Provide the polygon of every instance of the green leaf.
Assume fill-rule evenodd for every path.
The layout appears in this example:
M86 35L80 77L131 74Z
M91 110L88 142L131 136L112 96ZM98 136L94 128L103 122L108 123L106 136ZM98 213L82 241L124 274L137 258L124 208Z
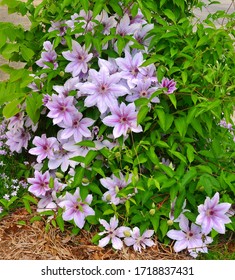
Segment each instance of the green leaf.
M187 131L187 127L188 127L185 117L178 117L180 118L176 118L174 121L176 128L178 131L181 137L184 138Z
M39 109L42 105L42 96L35 92L34 91L31 95L27 96L26 101L26 111L28 115L35 125L38 121L41 113Z
M96 151L90 150L87 154L84 161L84 162L87 167L97 155L98 153Z
M188 160L190 163L193 162L195 157L194 154L196 152L193 146L187 143L186 145L187 147L187 156Z
M207 44L208 44L209 40L208 36L206 35L202 37L201 37L197 43L196 48L197 48L202 45Z
M77 187L78 185L79 187L81 183L84 176L85 170L83 167L79 166L80 167L76 167L75 172L73 183L73 185Z
M160 217L161 216L157 213L154 214L154 215L150 217L150 220L152 224L154 231L157 232L159 227Z
M181 186L183 187L187 186L188 183L192 181L192 179L193 179L197 177L197 172L196 167L195 169L194 167L190 169L183 177L181 182Z
M102 191L100 190L99 186L94 183L90 183L92 184L89 184L89 188L93 194L94 193L95 193L101 196L103 195Z
M175 15L171 10L167 9L162 12L171 20L175 23L176 23L176 16Z
M114 210L112 209L108 209L104 211L103 214L104 215L109 215L114 213Z
M160 230L162 234L162 237L166 237L165 236L168 230L168 227L167 220L161 220L160 225Z
M94 18L100 13L103 8L104 4L104 0L96 0L95 3L93 10L93 16Z
M158 109L156 110L159 120L159 124L163 131L165 132L171 127L172 123L174 120L174 119L173 115L167 114L165 113L163 109Z
M64 232L64 221L62 217L63 211L63 209L61 208L59 208L58 211L56 218L56 220L55 218L57 224L62 232Z
M9 118L15 115L21 111L19 110L21 110L19 105L20 105L23 100L24 99L17 99L19 100L14 100L8 103L3 109L3 115L5 118Z
M34 54L35 54L34 51L27 47L23 45L20 47L20 49L22 56L25 60L26 61L28 62L29 61L33 58Z
M32 212L30 204L28 200L23 198L23 200L24 206L27 211L27 212L31 214Z
M80 0L82 6L86 13L87 11L88 13L89 7L89 1L87 0Z
M139 110L137 117L137 122L138 124L142 123L142 122L145 118L148 113L149 109L149 108L146 104L145 106L141 106L141 108Z
M78 143L77 144L77 145L87 147L95 148L95 143L91 140L85 140L83 141L82 141Z

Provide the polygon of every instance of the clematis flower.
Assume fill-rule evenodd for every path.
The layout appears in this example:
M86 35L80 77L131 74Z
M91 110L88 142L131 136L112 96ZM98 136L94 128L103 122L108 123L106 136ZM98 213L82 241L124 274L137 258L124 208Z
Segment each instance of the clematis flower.
M131 183L131 178L132 176L129 177L128 181L125 180L125 178L121 172L120 175L120 179L117 177L113 175L110 177L100 179L101 184L109 191L105 192L102 199L105 201L109 201L111 203L115 205L117 205L120 203L124 203L125 201L125 199L119 198L117 195L120 190L124 188L129 184Z
M230 209L231 205L230 203L219 203L219 193L217 192L211 199L207 197L204 203L198 206L199 215L197 216L196 221L197 224L202 226L202 229L204 234L208 234L212 229L216 230L219 233L224 234L225 232L225 224L227 224L231 222L229 218L226 213Z
M80 86L80 90L84 93L90 95L86 98L84 103L86 107L91 107L96 105L101 113L105 113L108 109L111 106L115 103L117 103L117 97L122 96L128 93L128 89L124 86L119 83L121 77L119 73L117 73L110 75L108 70L106 67L102 67L99 72L93 69L89 70L89 77L92 82L87 82Z
M127 105L126 104L122 102L120 106L120 108L117 104L114 105L110 108L112 115L108 116L103 119L103 123L108 126L114 127L113 132L114 138L118 138L122 135L126 136L129 130L130 130L137 133L142 131L141 125L137 125L137 113L135 110L135 104L131 103Z
M198 252L207 253L207 247L206 245L211 243L213 241L212 238L203 235L200 227L192 223L190 228L189 225L189 220L183 215L182 214L179 221L179 225L181 229L182 230L172 230L168 231L167 236L172 239L176 241L174 245L174 249L176 253L185 249L189 249L188 250L191 256L196 257L197 257L198 253Z
M78 163L72 160L71 159L71 158L81 154L76 153L78 152L79 147L74 144L76 143L72 140L66 139L62 139L61 136L62 131L58 131L57 138L59 142L58 147L54 152L54 156L48 160L48 168L51 169L57 169L59 166L63 172L67 171L69 167L73 167L74 168Z
M123 79L127 80L127 83L130 88L133 88L135 85L135 83L137 80L142 78L142 75L140 71L142 65L144 61L143 60L143 56L142 52L138 52L136 53L132 56L129 51L126 50L125 53L125 58L116 58L116 62L120 69L120 73Z
M49 137L48 139L44 133L41 137L37 136L36 135L32 143L37 147L35 147L30 149L29 152L30 154L37 155L37 162L40 163L41 163L43 159L47 158L51 159L54 155L54 150L58 145L57 139L54 137Z
M76 113L78 111L77 110L74 105L74 98L73 96L69 96L65 97L65 96L61 94L57 95L56 94L52 94L51 99L44 105L51 111L48 113L48 117L52 118L54 124L59 124L62 122L67 125L72 126L72 115Z
M124 239L124 243L128 246L133 246L134 250L137 251L141 252L142 248L150 247L154 245L153 239L152 241L150 238L154 233L154 231L152 230L146 230L141 236L140 231L141 230L137 227L134 227L132 231L131 232L131 236L129 237L125 237Z
M122 36L133 34L135 31L141 27L141 24L137 23L133 23L131 24L129 15L128 14L124 14L116 28L116 33Z
M27 181L32 185L29 187L29 191L35 195L36 197L45 196L46 194L50 189L49 184L50 176L49 171L47 171L44 173L38 172L40 171L35 170L34 177L35 178L28 178Z
M88 54L84 47L83 47L77 42L73 40L72 43L72 51L68 51L62 52L62 54L66 60L72 61L66 66L65 71L65 72L72 73L72 76L75 77L79 75L81 73L86 73L88 70L88 63L91 59L93 56L93 54Z
M117 23L115 19L115 16L110 16L109 18L108 14L104 9L97 17L96 15L96 20L100 22L103 26L104 28L102 32L105 36L106 35L110 34L110 29L114 27L116 27Z
M123 247L123 243L121 239L119 239L125 236L125 232L131 230L127 227L123 227L125 226L119 227L118 226L118 220L115 216L110 219L110 223L102 219L99 219L100 224L104 226L105 230L98 235L102 235L106 234L107 236L99 240L99 246L101 247L105 247L111 240L112 246L113 248L119 250Z
M64 139L68 139L71 137L73 137L76 143L81 142L83 137L91 137L91 131L87 128L90 127L96 121L89 118L82 118L83 115L79 112L76 112L72 117L72 126L62 123L61 122L60 127L64 128L61 133L61 138Z
M57 55L54 49L53 51L53 46L50 41L45 41L43 45L45 52L42 52L41 57L40 59L36 61L36 64L45 69L50 67L44 63L47 63L45 62L52 63L54 67L54 70L58 68L58 63L56 62L57 56Z
M152 87L151 85L151 81L149 80L138 80L136 83L136 87L132 88L131 91L134 94L126 96L126 100L129 102L132 102L140 98L150 98L153 93L159 88L157 87ZM160 101L158 97L154 97L151 101L154 103L159 103Z
M63 86L53 86L53 89L58 93L61 95L64 95L66 98L70 92L70 91L75 90L76 90L76 84L79 83L79 78L77 77L73 78L72 78L68 80L67 80Z
M68 26L66 26L66 22L64 21L57 21L55 22L51 21L51 26L48 30L48 32L51 32L57 30L59 31L59 36L64 36L66 33L67 28L68 30Z
M164 93L168 94L172 94L177 88L176 87L176 83L173 79L171 80L167 79L169 78L163 78L160 84L160 87L165 88L167 88L167 91Z
M59 202L58 205L62 208L64 208L64 211L62 217L65 221L69 221L74 220L74 222L80 229L84 227L85 222L85 218L88 216L95 215L95 213L93 209L89 206L91 204L92 200L93 199L91 194L87 196L84 202L81 198L80 194L80 190L78 187L73 195L67 191L63 201Z
M22 151L22 147L23 148L27 149L28 145L28 141L29 141L31 137L29 132L26 130L22 128L20 129L15 130L17 131L7 131L6 134L7 139L6 144L7 145L8 145L11 152L17 151L15 152L19 153Z

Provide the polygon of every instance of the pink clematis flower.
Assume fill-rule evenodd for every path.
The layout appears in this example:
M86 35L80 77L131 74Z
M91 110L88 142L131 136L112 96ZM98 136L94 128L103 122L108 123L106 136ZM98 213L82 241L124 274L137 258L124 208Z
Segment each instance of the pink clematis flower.
M126 49L125 54L125 58L116 58L116 62L119 67L121 72L120 73L123 79L127 80L127 83L130 88L132 88L134 87L137 80L142 78L143 76L141 73L141 66L143 63L143 56L142 52L138 52L133 55L133 57Z
M74 98L73 96L69 96L65 97L64 95L60 94L58 95L54 94L51 96L51 100L50 100L44 105L51 111L48 113L48 117L52 118L54 124L59 124L62 122L70 126L72 126L72 117L77 111L77 110L74 105Z
M128 89L124 86L119 83L121 77L119 73L117 73L110 75L108 70L106 67L102 67L99 72L93 69L89 70L89 75L91 82L87 82L80 86L80 90L84 93L89 95L85 100L85 107L91 107L96 105L101 113L105 113L108 109L111 106L115 103L117 103L117 97L122 96L128 93Z
M169 78L163 78L160 84L160 87L165 88L167 88L167 91L164 93L168 94L172 94L177 88L176 87L176 83L173 79L171 80L167 79Z
M134 227L131 233L131 237L125 237L124 239L124 243L128 246L133 246L134 250L137 251L141 252L142 248L150 247L154 245L154 243L150 238L154 233L154 231L152 230L146 230L141 236L140 231L141 230L137 227Z
M41 137L37 136L36 135L32 143L37 147L35 147L30 149L29 152L30 154L37 155L37 162L40 163L46 158L52 158L54 155L54 149L57 148L58 144L57 139L54 137L49 137L48 139L44 133Z
M207 247L206 245L211 243L213 241L212 238L203 235L200 227L192 223L190 228L189 225L189 220L182 214L180 218L179 223L181 230L172 230L168 231L167 236L172 239L176 241L174 247L175 252L178 252L187 248L191 256L196 257L197 257L198 253L199 252L206 253L208 252Z
M141 27L141 24L139 23L131 23L130 18L128 14L124 14L116 28L116 33L122 36L133 34L135 31Z
M226 213L230 209L231 205L230 203L220 203L219 205L219 194L218 192L210 199L208 196L203 204L199 205L198 208L199 214L196 220L197 224L202 226L202 230L204 234L208 234L212 229L214 229L219 233L224 234L225 232L225 224L227 224L231 222L229 218Z
M86 73L88 70L88 63L91 59L93 56L93 54L88 54L84 47L83 47L77 42L73 40L72 43L72 51L68 51L62 52L62 54L66 60L72 61L66 66L65 71L65 72L72 73L72 76L75 77L79 75L81 73Z
M45 196L48 191L50 191L49 183L50 177L49 171L47 171L44 173L42 173L36 170L34 174L34 178L28 178L27 182L28 181L32 186L29 187L29 191L35 195L37 197Z
M129 130L130 130L137 133L142 131L142 127L139 125L137 125L137 113L135 110L135 104L131 103L127 105L126 104L122 102L120 106L116 105L112 106L111 111L112 115L108 116L103 119L103 123L108 126L114 127L113 132L114 138L118 138L122 135L126 136Z
M125 231L129 231L131 230L127 227L121 226L123 227L118 227L118 220L115 216L110 219L110 223L102 219L99 220L101 225L103 225L105 229L103 232L99 233L101 236L105 234L107 235L107 236L99 240L99 246L101 247L105 247L111 240L112 246L113 248L119 250L123 247L123 243L121 239L119 239L125 236Z
M66 192L66 194L63 201L59 202L58 205L63 208L64 208L64 212L62 216L62 218L66 221L74 220L74 222L80 229L84 227L86 217L91 215L95 215L95 213L93 209L89 206L91 204L92 200L93 199L91 194L87 196L85 200L83 201L80 196L80 190L78 187L73 195L70 193Z
M157 87L153 87L150 80L138 80L136 83L136 87L135 87L130 91L134 94L126 96L126 100L129 102L132 102L140 98L147 98L149 99L154 92L159 88ZM151 101L154 103L159 103L160 101L158 97L154 97Z
M50 67L44 63L46 62L51 63L52 63L54 67L54 69L57 69L58 67L58 63L56 62L57 56L57 55L54 49L53 51L53 46L50 41L45 41L43 45L45 52L42 52L41 57L40 59L36 61L36 64L45 69Z
M79 83L79 78L77 77L73 78L72 78L68 80L67 80L63 86L53 86L53 89L58 93L61 95L64 95L66 97L69 95L70 91L75 90L76 90L76 84Z
M121 172L120 175L120 179L113 175L110 177L100 179L101 184L109 191L105 192L102 198L105 201L107 201L115 205L118 205L119 203L123 203L127 200L117 196L118 192L122 189L126 187L127 185L131 183L131 178L132 176L129 177L128 181L126 181L124 176Z
M61 138L64 139L68 139L71 137L73 137L76 143L81 142L83 137L91 137L91 131L87 128L90 127L96 121L89 118L82 118L83 115L79 112L76 112L72 117L72 126L70 126L63 123L59 125L64 128L61 133Z
M22 128L14 131L7 131L6 134L7 142L6 140L6 145L8 145L11 152L17 151L15 152L20 153L21 153L22 149L23 148L27 149L28 145L28 141L29 141L31 137L29 132L26 130Z

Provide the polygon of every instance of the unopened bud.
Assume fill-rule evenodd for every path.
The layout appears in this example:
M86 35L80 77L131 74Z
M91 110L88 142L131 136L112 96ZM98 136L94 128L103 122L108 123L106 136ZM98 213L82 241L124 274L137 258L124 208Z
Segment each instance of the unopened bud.
M152 204L152 208L155 208L155 203L153 202Z
M174 222L173 220L168 220L167 222L168 226L172 226Z
M85 176L82 180L82 184L84 185L88 185L89 183L89 181Z
M153 216L155 213L156 212L155 209L150 209L149 212L149 214Z
M121 154L120 152L116 152L115 154L116 158L120 158Z
M64 178L64 174L60 173L61 172L56 172L55 174L57 178L62 179Z
M201 186L199 189L199 191L203 192L205 190L204 186Z
M64 71L60 71L59 75L62 77L64 77L64 73L65 75Z

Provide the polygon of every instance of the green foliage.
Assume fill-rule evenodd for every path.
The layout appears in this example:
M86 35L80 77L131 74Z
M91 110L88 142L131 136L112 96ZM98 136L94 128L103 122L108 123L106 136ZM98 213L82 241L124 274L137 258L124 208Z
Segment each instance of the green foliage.
M151 40L143 67L154 63L157 69L157 76L159 83L164 76L173 79L177 82L177 90L172 94L165 94L164 89L156 91L150 99L142 98L135 101L138 111L138 123L143 127L143 134L130 134L128 140L118 139L120 145L111 149L103 148L98 151L94 149L95 143L89 139L76 144L84 148L92 148L85 157L78 156L71 159L80 164L76 168L72 183L68 174L64 174L64 181L67 185L66 191L72 191L78 187L83 201L91 192L93 196L92 206L96 213L95 217L87 217L87 225L97 225L100 218L116 216L127 226L138 226L142 232L148 228L153 228L160 241L167 242L166 232L170 229L169 218L171 203L175 200L174 218L179 217L186 199L189 212L185 214L191 222L195 222L198 205L204 202L205 198L217 192L221 193L221 201L233 203L235 192L235 172L234 165L235 145L231 131L218 125L222 119L234 125L231 116L233 112L235 93L234 79L235 75L234 50L234 14L227 16L227 23L223 26L216 28L210 15L203 23L192 23L192 8L202 5L199 1L167 0L133 1L121 1L125 9L129 8L131 15L135 16L140 8L148 22L155 24L148 36ZM7 23L0 23L0 54L10 61L21 61L26 63L24 69L17 70L5 65L0 69L11 75L9 79L0 85L0 104L4 106L2 113L5 118L9 118L24 110L20 105L25 104L25 112L35 124L39 122L39 132L47 131L49 135L56 134L51 122L46 123L41 114L43 94L53 94L53 85L62 84L70 77L64 72L65 64L61 55L63 50L58 31L45 32L51 25L51 21L69 20L72 12L93 10L93 20L102 10L122 16L124 12L118 1L92 1L64 0L58 1L44 0L36 8L31 0L26 2L1 0L1 4L7 4L9 11L28 15L31 22L30 30L24 31L22 27ZM114 28L108 36L102 33L103 27L100 23L94 27L94 33L89 32L78 37L77 41L84 44L103 58L123 56L123 49L130 40L134 42L134 48L143 49L142 45L129 36L116 35ZM121 172L127 178L132 175L130 184L122 190L117 190L117 196L126 202L119 205L104 203L102 196L105 191L99 180L114 175L118 177ZM55 70L49 62L48 68L38 70L34 62L40 58L43 42L46 40L53 41L54 48L59 56L59 68ZM52 210L45 214L53 217L53 223L63 231L65 226L60 209L56 216ZM73 36L83 28L78 23L73 31L69 30L64 39L70 50ZM95 110L91 112L80 102L77 106L84 115L98 119L99 113ZM30 196L23 196L25 208L30 212L30 203L34 202ZM27 86L33 80L40 89L40 93L31 91ZM102 126L98 136L102 136L109 128ZM110 47L112 40L117 43L117 52ZM37 80L31 74L48 75ZM158 96L161 103L152 103L152 98ZM97 68L97 58L92 61L92 67ZM95 236L93 241L97 242L99 237ZM101 49L107 43L109 48ZM45 85L40 88L41 80ZM234 231L234 220L231 226ZM219 13L213 17L219 17ZM7 202L0 200L2 204Z

